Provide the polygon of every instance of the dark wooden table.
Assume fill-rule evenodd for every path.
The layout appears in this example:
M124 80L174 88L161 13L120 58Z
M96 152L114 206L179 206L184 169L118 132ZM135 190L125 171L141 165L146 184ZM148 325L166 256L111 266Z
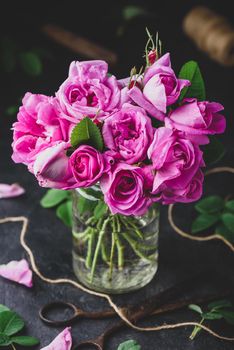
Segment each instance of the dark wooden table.
M24 166L16 165L11 161L11 124L15 117L9 117L4 114L5 109L27 90L35 92L53 93L65 77L69 61L75 58L74 54L51 45L57 57L46 66L44 75L33 82L19 73L5 78L1 95L0 114L0 182L12 183L19 182L26 190L26 194L19 199L0 200L0 217L24 215L28 217L30 222L27 240L35 255L38 264L43 274L52 278L61 277L75 278L72 271L71 256L71 232L56 217L54 211L41 208L39 202L46 190L39 187L32 175L28 173ZM120 304L133 303L150 296L188 275L209 267L214 271L226 271L231 278L233 274L234 254L220 242L197 243L179 237L171 228L167 219L167 208L163 207L161 215L159 271L154 279L148 286L137 292L113 298ZM198 52L189 40L182 34L180 21L184 11L178 11L178 16L174 16L173 9L166 16L166 8L163 4L158 21L165 48L172 52L172 60L176 71L186 60L193 59L198 60L206 82L208 99L217 100L224 104L228 123L228 129L223 139L228 151L220 165L233 165L233 129L234 125L233 86L233 69L224 68L213 62ZM72 287L64 285L55 286L49 285L34 276L34 288L28 289L0 278L0 302L15 310L25 318L28 333L41 339L41 348L49 343L62 329L48 327L41 322L38 316L38 309L46 303L55 300L66 300L81 305L88 310L99 310L107 306L105 301L86 294ZM114 350L120 342L132 338L138 340L144 350L205 350L209 349L222 350L233 349L233 344L218 340L203 332L192 342L188 339L191 328L150 333L138 332L127 328L115 334L107 343L106 350ZM103 38L102 33L108 32L101 21L95 25L100 24L99 41L114 47L119 52L120 58L119 65L111 72L127 75L132 61L138 63L143 45L142 33L145 22L140 20L138 30L130 27L122 40L118 40L113 44L110 37ZM0 226L0 264L15 259L20 259L26 255L19 243L20 224L6 224ZM102 321L83 320L73 325L72 330L74 343L98 335L111 321ZM231 175L225 174L210 178L206 187L206 193L233 193L233 179ZM159 324L165 322L176 322L196 319L196 315L185 309L154 319L151 324ZM188 228L193 214L190 207L177 208L177 222ZM223 327L222 321L215 324L215 329L221 333L231 331ZM39 33L35 40L46 46L51 46ZM198 283L196 289L204 292L205 287ZM151 18L150 27L154 26L155 20ZM114 30L111 26L110 30L111 36Z

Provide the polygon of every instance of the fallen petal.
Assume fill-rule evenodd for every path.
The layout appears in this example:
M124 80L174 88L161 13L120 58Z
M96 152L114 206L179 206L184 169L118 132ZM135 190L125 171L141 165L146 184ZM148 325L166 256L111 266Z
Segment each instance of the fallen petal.
M0 276L1 276L12 281L14 281L20 284L22 284L28 287L32 287L33 283L32 282L32 272L30 268L29 267L28 262L24 259L23 259L19 261L12 261L7 264L1 265L0 266Z
M10 198L19 196L25 193L25 190L21 186L16 183L11 185L0 183L0 198Z
M42 350L70 350L72 345L72 339L70 329L71 331L71 327L68 327L62 331L49 345L41 349Z

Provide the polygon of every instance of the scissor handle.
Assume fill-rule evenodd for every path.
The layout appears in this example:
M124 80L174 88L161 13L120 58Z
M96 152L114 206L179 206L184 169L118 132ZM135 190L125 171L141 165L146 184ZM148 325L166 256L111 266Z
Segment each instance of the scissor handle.
M71 303L59 301L55 301L57 302L52 302L45 305L40 309L39 314L40 319L45 323L51 326L69 326L79 315L77 307ZM62 312L69 309L73 311L73 313L71 317L67 319L63 320L58 320L50 319L48 315L49 312L56 309L62 309L61 313L62 315Z

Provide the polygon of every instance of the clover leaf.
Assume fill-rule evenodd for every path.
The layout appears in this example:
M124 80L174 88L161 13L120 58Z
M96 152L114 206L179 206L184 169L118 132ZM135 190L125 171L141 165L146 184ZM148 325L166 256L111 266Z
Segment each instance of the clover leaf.
M122 343L118 346L117 350L141 350L141 346L134 340L130 340L126 341Z
M24 328L25 323L23 319L15 312L11 310L5 306L0 304L0 347L5 346L3 347L10 346L10 345L14 348L13 344L17 344L23 346L30 346L39 344L39 340L37 338L33 337L20 335L20 336L14 335L16 334Z

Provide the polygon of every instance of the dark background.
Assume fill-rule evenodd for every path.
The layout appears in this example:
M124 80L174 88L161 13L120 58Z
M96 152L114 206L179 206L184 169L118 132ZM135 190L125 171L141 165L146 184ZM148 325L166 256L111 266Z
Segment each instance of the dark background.
M16 165L10 160L12 135L10 128L16 116L7 114L6 110L11 106L16 104L26 91L37 93L53 94L67 75L69 63L73 60L85 59L53 42L40 32L40 27L46 23L54 23L115 51L118 55L118 64L110 70L121 78L127 76L133 64L140 67L146 38L145 29L146 25L152 32L159 31L164 52L170 51L174 69L177 73L184 61L192 59L198 61L205 80L208 99L219 101L225 106L228 127L225 135L221 138L227 149L227 154L219 165L233 165L233 119L233 77L233 68L222 67L197 50L193 43L186 37L182 30L182 19L189 9L198 4L204 4L227 17L233 23L232 1L152 1L143 1L46 1L17 2L9 1L1 4L0 21L0 36L11 38L18 46L19 51L30 50L34 48L41 48L47 53L43 59L43 73L39 76L34 78L27 76L19 67L9 74L1 71L0 118L0 182L12 183L18 182L26 188L26 194L22 198L0 201L0 217L22 215L28 216L30 223L27 240L34 252L41 271L52 278L61 277L74 277L71 266L71 233L56 217L53 211L42 209L38 203L45 190L40 188L33 177L29 174L24 166ZM220 242L198 243L183 239L176 235L170 227L167 220L167 208L163 208L160 229L160 263L159 271L152 283L140 291L114 299L121 304L130 303L141 300L174 283L183 277L209 268L215 273L227 274L228 278L233 276L234 257L232 252ZM0 302L20 313L26 320L28 333L41 339L41 347L48 344L61 329L52 329L42 324L38 317L38 310L44 303L54 300L67 300L81 305L89 310L96 310L108 305L103 301L85 294L73 288L65 286L49 286L35 277L34 288L30 290L2 279L0 281ZM206 350L233 349L233 344L217 340L203 332L192 342L187 338L192 330L188 328L154 333L142 333L127 329L116 334L107 342L106 350L114 350L121 341L131 338L138 340L144 350ZM5 263L13 259L19 259L26 256L19 244L20 224L7 224L0 227L0 263ZM82 321L73 325L72 332L75 343L99 334L109 321ZM224 194L233 193L233 176L229 174L211 175L205 189L206 193L217 193ZM187 310L183 310L156 318L152 324L196 319L196 315ZM139 17L125 23L122 17L122 9L128 5L138 5L143 7L152 15ZM176 212L177 222L188 229L193 213L190 206L178 208ZM217 331L233 335L233 329L224 326L223 322L215 322L213 326ZM202 294L206 289L205 284L194 279L196 291ZM118 28L124 25L123 36L117 36Z

